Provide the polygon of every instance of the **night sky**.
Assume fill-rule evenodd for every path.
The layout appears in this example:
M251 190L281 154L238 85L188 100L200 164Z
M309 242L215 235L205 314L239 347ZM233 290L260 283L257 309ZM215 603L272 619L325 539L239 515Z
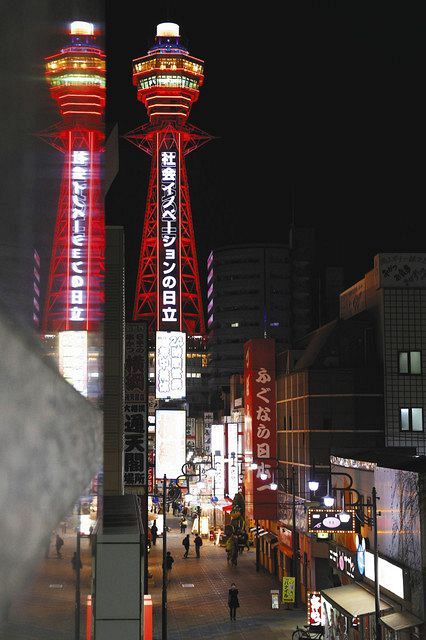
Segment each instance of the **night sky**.
M108 70L107 132L118 122L120 136L147 121L145 107L137 101L131 78L132 59L144 55L154 40L157 22L176 21L191 55L205 59L205 83L188 120L217 138L187 158L195 232L202 278L210 248L248 242L286 242L292 215L292 192L296 226L316 228L318 264L343 266L348 287L372 267L374 254L384 251L425 251L425 110L424 89L426 13L422 2L305 2L301 0L257 3L255 13L244 3L221 2L139 3L109 0L106 9ZM124 225L126 233L128 307L132 307L149 172L150 157L120 138L120 172L110 190L106 204L107 223Z

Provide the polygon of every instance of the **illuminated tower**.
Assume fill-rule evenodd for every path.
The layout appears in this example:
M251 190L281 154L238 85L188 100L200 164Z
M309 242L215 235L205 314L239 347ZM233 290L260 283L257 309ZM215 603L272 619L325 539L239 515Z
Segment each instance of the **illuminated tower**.
M104 139L103 116L105 104L105 54L95 45L94 26L90 23L77 21L70 24L70 44L46 59L46 77L52 97L58 105L62 121L38 135L64 154L62 176L43 318L43 334L59 336L58 352L60 369L65 377L84 395L88 395L87 381L90 376L90 352L88 332L99 332L103 311L104 252L105 239L103 199L101 189L101 164Z
M195 241L185 161L185 156L211 139L209 135L186 122L192 105L198 98L199 89L203 82L203 61L190 56L180 40L179 25L172 23L158 24L155 42L146 55L133 61L133 82L137 89L137 97L147 108L149 122L126 135L128 140L152 156L152 161L141 246L133 320L147 320L151 336L156 330L167 331L183 331L190 335L204 335L205 329Z
M103 150L104 132L102 120L105 104L105 53L95 45L94 28L92 24L84 22L72 22L70 30L70 44L58 53L46 59L46 75L52 97L57 103L63 120L39 135L53 146L64 153L63 168L43 323L44 333L72 330L83 331L95 330L102 318L104 265L104 212L101 188L101 155Z

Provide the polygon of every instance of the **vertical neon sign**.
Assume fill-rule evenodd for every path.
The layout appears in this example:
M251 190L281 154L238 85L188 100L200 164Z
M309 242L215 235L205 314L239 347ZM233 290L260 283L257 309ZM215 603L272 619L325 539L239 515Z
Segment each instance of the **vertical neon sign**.
M169 141L166 148L164 139L159 151L159 169L160 173L159 180L159 230L160 236L159 251L160 313L158 318L160 331L181 330L180 305L180 211L178 177L179 179L179 156L178 149L174 142Z

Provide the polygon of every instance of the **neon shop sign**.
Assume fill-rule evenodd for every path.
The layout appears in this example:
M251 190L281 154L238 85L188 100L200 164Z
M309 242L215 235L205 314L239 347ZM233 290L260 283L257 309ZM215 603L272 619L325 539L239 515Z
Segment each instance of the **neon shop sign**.
M75 150L72 154L72 183L71 232L70 265L70 292L69 321L85 321L85 288L87 284L87 262L86 258L87 250L87 192L89 173L89 151Z
M177 151L162 151L160 155L161 159L160 202L161 230L162 255L160 260L162 300L161 323L178 323L178 287L179 283L178 272L178 252L177 247L178 225L177 162Z

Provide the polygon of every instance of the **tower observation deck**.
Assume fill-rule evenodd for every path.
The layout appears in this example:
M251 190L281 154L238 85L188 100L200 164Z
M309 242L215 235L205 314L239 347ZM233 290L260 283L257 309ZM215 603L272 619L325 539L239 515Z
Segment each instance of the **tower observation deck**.
M197 101L204 78L203 61L190 55L181 42L179 26L173 23L158 24L155 42L146 55L133 61L133 83L137 89L137 97L146 107L150 122L125 135L127 139L153 157L152 161L142 238L133 317L134 320L147 320L151 335L157 330L168 331L184 331L189 335L205 335L205 327L187 174L185 164L185 156L211 139L210 135L191 125L187 121L193 103Z

